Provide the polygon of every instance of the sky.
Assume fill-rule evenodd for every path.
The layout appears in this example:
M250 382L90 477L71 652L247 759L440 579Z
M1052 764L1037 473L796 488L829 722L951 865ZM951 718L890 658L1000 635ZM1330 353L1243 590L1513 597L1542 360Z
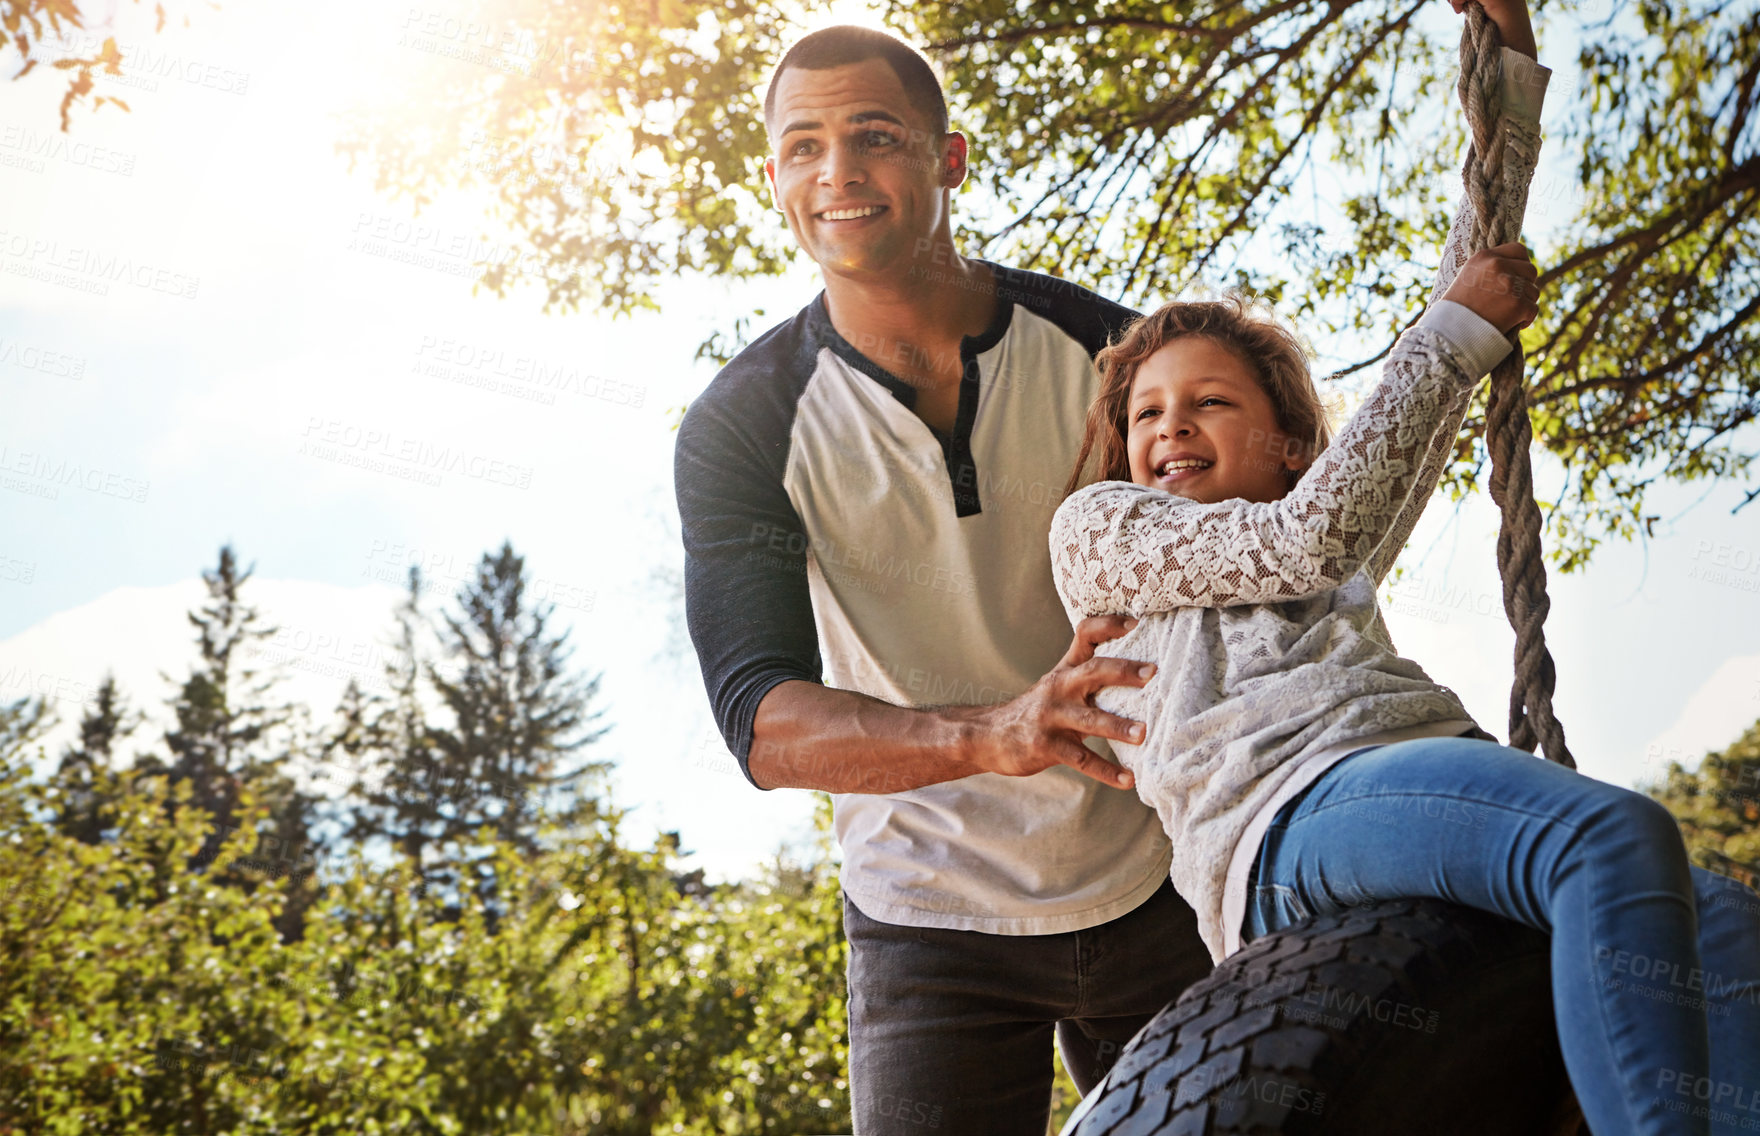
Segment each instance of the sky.
M0 699L47 693L63 718L52 753L108 668L140 709L155 711L194 657L187 613L204 597L199 577L228 541L255 572L244 593L278 629L256 661L282 669L285 695L327 715L348 678L379 683L405 569L412 561L449 592L483 553L511 539L588 673L600 673L609 734L588 755L615 760L612 799L631 810L628 835L680 830L691 863L719 880L744 875L810 830L811 795L749 787L716 732L682 621L681 564L670 472L675 415L713 378L713 364L691 359L697 343L757 308L776 318L810 301L820 286L810 264L763 283L678 280L661 291L662 312L614 320L592 313L543 316L540 295L471 296L469 263L445 252L448 237L482 230L482 203L455 195L416 215L334 154L335 114L362 101L393 99L422 68L475 65L442 54L445 36L409 39L411 25L445 28L451 9L328 1L304 8L300 20L244 3L197 8L153 38L150 7L116 5L116 33L136 63L98 86L133 109L76 110L71 135L54 129L63 79L45 71L0 88L0 634ZM1760 716L1760 504L1732 515L1741 489L1725 484L1659 490L1650 504L1664 519L1645 544L1605 546L1586 573L1553 579L1548 639L1559 667L1557 710L1582 770L1627 785L1726 744ZM1482 496L1459 510L1439 498L1419 528L1383 605L1397 646L1461 696L1481 725L1504 737L1513 637L1502 615L1493 551L1495 515ZM1555 146L1536 184L1529 225L1540 234L1564 212L1546 187L1570 183ZM1545 122L1556 123L1570 97L1573 50L1547 51L1555 72ZM1316 362L1319 373L1364 354L1346 342ZM1535 467L1543 493L1560 473L1543 459Z

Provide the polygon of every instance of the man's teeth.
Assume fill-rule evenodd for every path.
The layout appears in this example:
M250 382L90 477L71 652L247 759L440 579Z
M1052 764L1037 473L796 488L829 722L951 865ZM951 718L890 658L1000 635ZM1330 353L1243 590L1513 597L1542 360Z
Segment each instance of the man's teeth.
M876 205L854 209L827 211L820 215L824 220L843 220L856 219L879 213L885 207Z
M1198 459L1181 459L1179 460L1170 460L1162 464L1159 471L1163 476L1176 470L1187 469L1197 469L1206 468L1212 463Z

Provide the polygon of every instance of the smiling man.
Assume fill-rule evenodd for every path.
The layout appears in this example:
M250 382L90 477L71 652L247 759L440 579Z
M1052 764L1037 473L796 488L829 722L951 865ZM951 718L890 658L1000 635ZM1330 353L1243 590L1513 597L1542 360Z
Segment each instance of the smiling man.
M886 34L845 26L806 36L780 60L765 99L769 185L797 243L821 267L825 291L728 363L686 413L676 442L675 479L686 550L687 614L716 721L754 786L823 789L833 794L848 940L852 1111L859 1136L920 1131L1043 1133L1049 1115L1052 1036L1084 1093L1142 1024L1211 966L1190 909L1168 883L1171 846L1110 755L1105 739L1130 740L1138 724L1097 710L1088 700L1101 686L1146 684L1138 663L1092 656L1095 645L1127 630L1124 617L1095 617L1072 629L1053 588L1047 537L1098 381L1092 358L1136 313L1060 280L958 255L951 238L951 196L967 176L967 140L949 129L940 83L921 55Z

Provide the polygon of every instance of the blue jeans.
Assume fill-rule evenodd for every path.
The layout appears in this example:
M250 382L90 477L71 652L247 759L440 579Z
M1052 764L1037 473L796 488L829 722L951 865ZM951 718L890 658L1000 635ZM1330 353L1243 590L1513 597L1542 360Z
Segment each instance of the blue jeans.
M1484 910L1550 933L1554 1007L1564 1064L1594 1133L1760 1133L1760 896L1736 882L1690 866L1675 819L1655 800L1492 742L1441 736L1367 748L1344 758L1281 809L1268 830L1251 874L1243 937L1247 941L1313 915L1393 897L1433 897Z

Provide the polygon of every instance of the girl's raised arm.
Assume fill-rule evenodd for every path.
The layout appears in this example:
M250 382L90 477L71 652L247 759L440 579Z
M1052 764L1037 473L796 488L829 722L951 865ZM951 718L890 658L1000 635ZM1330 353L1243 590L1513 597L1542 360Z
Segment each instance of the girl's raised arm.
M1550 70L1510 47L1502 50L1504 155L1497 203L1502 217L1515 223L1505 231L1519 231L1540 149L1539 119ZM1412 491L1386 537L1370 557L1367 568L1377 585L1387 576L1428 504L1452 453L1474 388L1469 387L1455 395L1424 454ZM1469 240L1473 214L1464 189L1464 162L1463 187L1429 304L1433 310L1456 279L1470 253Z
M1429 311L1397 341L1384 367L1383 379L1345 428L1284 499L1263 503L1234 499L1205 505L1125 481L1105 481L1079 490L1058 507L1049 539L1055 583L1072 622L1089 615L1118 612L1138 615L1185 606L1228 606L1303 598L1334 588L1365 568L1379 581L1397 556L1440 477L1474 387L1509 349L1498 330L1461 305L1440 300L1466 260L1467 203L1462 195ZM1540 98L1548 71L1526 57L1505 48L1503 129L1508 133L1500 207L1521 216L1537 158Z

